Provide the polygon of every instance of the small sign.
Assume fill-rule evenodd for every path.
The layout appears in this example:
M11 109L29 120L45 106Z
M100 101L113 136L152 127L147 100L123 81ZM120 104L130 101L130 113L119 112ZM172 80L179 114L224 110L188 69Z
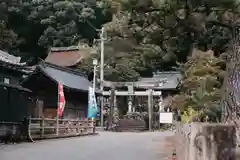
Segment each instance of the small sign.
M132 85L128 85L128 93L130 94L134 94L134 86Z
M159 118L160 122L160 123L167 124L172 124L173 122L173 113L171 112L162 112L164 113L160 113L160 120Z

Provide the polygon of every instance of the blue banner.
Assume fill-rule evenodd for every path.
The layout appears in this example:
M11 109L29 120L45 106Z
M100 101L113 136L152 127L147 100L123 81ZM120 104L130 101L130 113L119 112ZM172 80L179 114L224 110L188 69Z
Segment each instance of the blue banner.
M91 87L89 87L88 102L88 118L95 118L97 117L98 109L96 100L95 93L94 89Z

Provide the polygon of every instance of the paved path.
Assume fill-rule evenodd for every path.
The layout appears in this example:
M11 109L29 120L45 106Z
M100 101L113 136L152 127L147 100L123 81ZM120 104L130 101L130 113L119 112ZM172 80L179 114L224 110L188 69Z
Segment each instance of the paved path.
M5 145L0 146L0 160L163 160L165 156L159 153L159 146L162 139L166 136L172 134L167 132L137 133L121 133L101 132L99 136L83 137L70 138L66 139L50 140L40 141L33 143L28 143L11 145L3 146Z

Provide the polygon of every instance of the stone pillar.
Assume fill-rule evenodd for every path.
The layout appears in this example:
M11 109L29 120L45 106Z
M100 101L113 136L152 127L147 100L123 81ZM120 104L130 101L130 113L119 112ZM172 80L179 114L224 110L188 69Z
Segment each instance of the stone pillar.
M136 110L136 106L134 106L136 105L132 106L132 112L134 112L135 114Z
M128 111L129 113L133 112L132 103L132 97L133 96L129 96L128 107ZM128 85L128 93L131 95L134 93L134 86L132 85Z
M159 104L159 112L164 112L163 99L162 95L163 94L159 95L158 106Z
M132 98L133 97L129 96L128 105L128 112L131 113L132 111Z

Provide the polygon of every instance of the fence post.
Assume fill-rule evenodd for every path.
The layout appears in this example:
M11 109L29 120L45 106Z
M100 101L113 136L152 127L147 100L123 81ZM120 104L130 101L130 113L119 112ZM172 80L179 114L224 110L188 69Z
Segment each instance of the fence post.
M28 129L28 135L29 139L33 142L31 132L31 116L28 117L30 118L25 121L27 121Z
M43 139L44 135L44 131L45 133L44 128L44 124L45 126L44 121L44 116L42 116L42 119L40 124L41 126L41 136Z
M57 114L56 121L56 135L59 136L59 118Z
M92 122L92 132L94 135L95 131L95 124L94 123L96 122L92 121L91 124Z

